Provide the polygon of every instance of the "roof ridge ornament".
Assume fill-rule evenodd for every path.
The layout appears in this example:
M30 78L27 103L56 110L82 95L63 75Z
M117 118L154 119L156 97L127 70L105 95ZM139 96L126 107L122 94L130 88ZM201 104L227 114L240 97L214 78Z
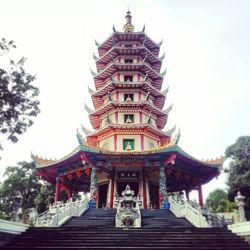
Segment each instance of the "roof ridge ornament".
M165 70L161 73L160 73L162 77L165 76L165 75L167 71L166 67Z
M164 113L167 114L172 110L173 106L173 105L172 103L169 107L163 110Z
M180 129L181 128L179 128L177 133L174 138L174 143L177 145L179 141L181 136Z
M145 32L145 23L143 26L142 32Z
M158 44L158 46L161 46L163 42L163 39L161 39L161 40Z
M92 90L88 85L88 90L91 95L92 95L96 92L93 90Z
M165 51L164 53L159 59L162 61L165 57Z
M93 53L93 59L96 60L99 58Z
M82 125L81 124L82 131L86 134L84 135L88 135L92 133L91 131L87 129Z
M126 21L126 22L123 27L124 32L133 32L134 30L134 25L132 25L132 18L131 13L129 9L129 7L125 17Z
M95 111L90 108L85 104L84 103L84 108L89 114L94 112Z
M113 28L113 32L117 32L116 31L114 24L113 23L113 27L111 28Z
M176 123L174 126L166 131L163 132L171 136L175 131L176 129Z
M164 90L163 89L162 94L166 96L169 91L169 86Z
M95 39L95 45L99 47L100 45L100 43L96 41L98 40Z
M83 139L80 133L79 132L78 128L77 130L77 134L76 135L78 142L82 147L83 144Z
M90 69L92 76L96 76L98 74L95 72L90 68Z

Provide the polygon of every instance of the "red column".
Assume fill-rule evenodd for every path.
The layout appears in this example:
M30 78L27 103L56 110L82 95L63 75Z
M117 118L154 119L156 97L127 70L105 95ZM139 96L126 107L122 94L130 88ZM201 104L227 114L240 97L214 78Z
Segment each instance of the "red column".
M143 117L143 115L141 111L139 113L139 121L140 125L142 125Z
M59 201L60 189L60 178L58 177L56 177L56 185L55 196L54 201L55 203Z
M111 181L110 189L111 187L110 192L110 208L113 208L114 191L114 187L115 175L115 170L113 166L112 170L112 174L110 182Z
M118 123L118 112L116 110L115 115L115 121L117 125ZM118 98L117 99L118 101Z
M202 208L203 204L203 199L202 186L200 185L198 185L198 189L197 187L198 193L199 204Z
M118 150L117 149L117 134L114 134L114 151Z
M146 179L145 172L144 170L143 177L143 206L145 210L147 207L147 196L146 183Z
M142 134L140 135L141 139L141 150L144 151L144 135Z

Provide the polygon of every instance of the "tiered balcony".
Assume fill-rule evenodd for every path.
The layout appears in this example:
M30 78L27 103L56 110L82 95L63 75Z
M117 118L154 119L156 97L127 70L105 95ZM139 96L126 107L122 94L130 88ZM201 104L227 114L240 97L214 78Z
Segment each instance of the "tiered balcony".
M92 125L94 129L96 129L100 128L101 122L101 118L104 114L109 113L117 109L122 110L124 110L124 112L129 112L126 110L131 110L135 109L139 111L142 110L146 110L157 116L156 123L156 124L159 129L163 129L166 124L168 116L169 111L173 108L172 107L171 105L166 111L164 111L158 108L153 104L147 101L128 102L126 101L122 102L114 101L108 101L105 105L101 107L101 108L89 113L90 120Z
M146 60L145 60L152 68L158 72L160 71L162 63L163 58L164 60L164 55L160 58L159 58L153 54L150 50L148 50L145 46L141 45L137 47L127 47L115 45L101 57L97 59L96 60L96 64L98 72L102 71L113 59L115 59L120 56L124 55L135 56L139 56L142 58L146 58Z
M137 63L126 63L114 62L112 61L101 71L94 76L94 80L97 91L98 90L104 86L105 82L105 81L108 77L116 72L120 72L124 71L129 72L133 72L137 71L144 74L144 75L148 75L149 80L150 82L151 80L154 85L154 87L160 90L163 82L164 75L154 70L150 65L145 62Z
M155 136L162 138L162 137L167 138L169 137L170 138L172 134L175 130L175 127L167 131L163 131L149 124L144 123L142 124L110 124L99 129L89 134L88 133L88 137L95 137L97 138L103 135L111 134L110 135L117 133L116 134L122 133L125 130L129 130L133 131L133 134L137 134L136 133L140 134L143 132L147 132Z
M156 43L143 32L123 33L125 32L114 32L112 35L101 44L98 44L98 52L100 57L101 57L109 51L114 45L115 44L121 41L130 41L139 42L142 44L156 56L160 55L159 54L160 48L160 44L158 44Z
M154 98L154 105L160 109L162 109L164 105L167 91L165 91L166 93L160 91L152 86L150 82L146 81L135 81L131 82L129 81L125 82L117 81L113 81L109 80L104 87L103 87L97 91L96 91L91 95L95 109L96 109L100 108L104 103L104 99L103 101L104 96L106 96L108 92L111 93L115 90L120 89L131 89L136 90L136 89L145 91L146 93L150 92L150 93Z

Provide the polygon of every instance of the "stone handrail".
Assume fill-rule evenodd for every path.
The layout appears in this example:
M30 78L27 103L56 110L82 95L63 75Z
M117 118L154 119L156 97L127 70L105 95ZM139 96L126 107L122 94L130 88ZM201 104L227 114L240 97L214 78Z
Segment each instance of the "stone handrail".
M36 221L35 226L40 227L57 227L61 225L67 221L67 220L73 216L80 216L88 207L89 198L90 197L86 196L82 199L80 200L76 200L74 203L71 198L68 202L64 203L59 202L49 207L49 210L39 215Z
M246 237L248 236L250 241L250 221L245 221L247 222L240 222L232 225L228 225L228 229L240 236L244 236Z
M202 209L198 207L199 208L194 208L189 202L181 200L182 199L176 200L171 196L168 197L168 198L170 205L170 210L178 217L184 217L194 225L197 227L211 227L207 221L205 216L203 216L202 211Z
M0 232L3 232L11 234L21 234L21 233L26 231L29 227L29 225L28 224L24 224L22 223L9 221L0 219Z

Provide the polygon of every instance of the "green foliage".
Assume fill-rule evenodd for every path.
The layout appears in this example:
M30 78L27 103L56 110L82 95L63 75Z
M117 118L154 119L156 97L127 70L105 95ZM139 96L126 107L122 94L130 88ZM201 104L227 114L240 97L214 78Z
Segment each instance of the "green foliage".
M55 188L51 184L47 183L41 187L40 191L36 197L35 200L36 207L39 214L42 213L47 210L49 205L54 203L54 198Z
M232 202L229 201L227 192L221 189L215 189L213 192L209 193L209 195L206 201L206 205L212 213L219 213L232 212L234 208L235 209L236 209L236 205Z
M18 190L23 198L22 208L23 214L27 209L36 207L38 213L42 213L48 209L49 205L54 203L55 187L49 183L39 181L39 178L36 173L35 162L21 162L14 166L7 167L4 176L7 178L0 185L0 218L9 218L9 214L13 209L13 198ZM67 195L63 190L60 194L60 200L64 202L67 200Z
M35 80L35 76L30 74L25 71L24 66L26 59L23 57L16 62L12 59L8 59L8 63L4 63L4 60L9 52L16 47L13 41L8 41L3 38L0 42L0 58L2 58L0 68L0 134L6 138L5 139L9 140L14 143L18 142L18 137L22 134L33 124L32 117L37 116L40 111L38 105L39 107L39 101L35 99L38 96L39 92L38 88L30 84ZM0 145L1 150L3 145ZM0 138L2 141L4 138Z
M4 175L6 178L0 186L0 197L1 211L6 213L7 215L11 212L13 208L12 203L13 205L13 197L18 190L23 197L22 210L23 212L27 209L35 206L34 199L40 191L41 185L39 181L38 177L35 172L35 163L33 162L30 163L26 162L21 162L16 166L11 166L7 168Z
M8 215L2 211L1 206L0 207L0 219L7 220L9 220L10 219Z
M230 200L233 200L239 190L242 194L242 195L246 197L246 209L249 214L250 210L250 136L242 136L237 139L235 143L227 148L225 154L227 158L231 160L228 169L226 170L228 174L228 181L227 183L229 187L229 196Z

